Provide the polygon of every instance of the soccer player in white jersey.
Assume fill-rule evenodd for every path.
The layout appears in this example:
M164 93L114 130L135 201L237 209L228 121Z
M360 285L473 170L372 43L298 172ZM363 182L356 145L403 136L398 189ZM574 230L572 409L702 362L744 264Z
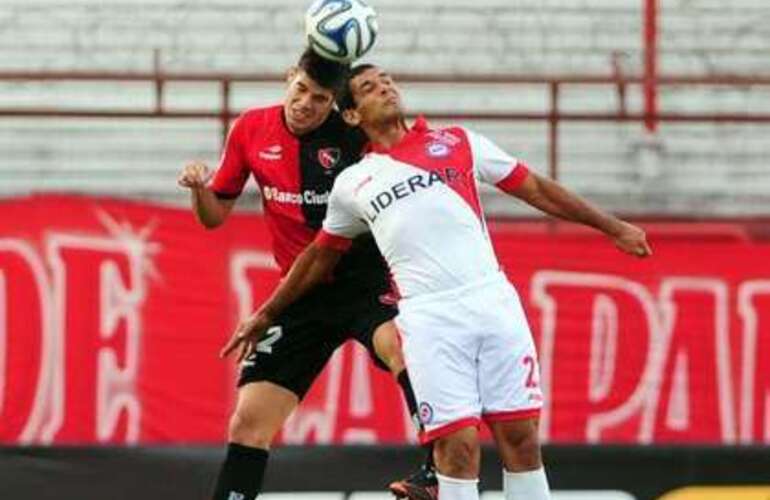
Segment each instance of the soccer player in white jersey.
M333 188L322 232L303 253L268 301L238 328L223 350L226 354L238 348L248 354L275 317L300 296L325 278L355 237L370 230L391 269L401 296L396 322L402 336L403 348L425 429L422 441L434 441L440 500L477 500L480 459L478 428L482 421L489 425L504 466L504 487L506 500L543 500L551 498L540 452L537 429L542 400L537 373L537 357L531 334L516 292L502 274L491 243L480 204L477 182L489 183L551 215L591 226L605 233L621 251L643 258L652 254L643 231L596 208L552 181L536 174L484 137L461 127L433 129L421 118L409 129L406 124L399 92L390 76L374 65L356 67L338 104L345 120L363 131L371 141L370 152L357 164L340 174Z

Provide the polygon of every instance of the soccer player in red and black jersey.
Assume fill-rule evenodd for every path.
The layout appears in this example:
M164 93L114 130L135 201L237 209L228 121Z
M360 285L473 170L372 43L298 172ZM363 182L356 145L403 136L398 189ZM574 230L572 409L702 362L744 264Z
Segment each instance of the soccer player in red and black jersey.
M276 319L265 339L253 349L241 351L242 366L236 407L229 423L227 455L215 487L213 500L252 499L260 493L271 441L317 377L335 349L351 337L365 345L377 365L392 372L401 387L414 421L418 422L416 404L392 320L397 309L381 299L390 291L389 272L371 236L355 240L353 249L337 267L330 281L299 301ZM345 84L348 68L324 59L307 49L289 73L285 102L274 106L247 110L235 122L228 137L221 163L214 176L204 164L197 162L187 165L179 177L178 184L191 190L193 210L202 225L213 229L225 221L249 177L254 177L262 193L264 213L273 241L273 254L283 274L288 271L297 255L316 237L326 213L328 195L337 174L359 159L365 140L348 127L334 109L335 90ZM432 467L432 452L406 497L430 500L437 495Z

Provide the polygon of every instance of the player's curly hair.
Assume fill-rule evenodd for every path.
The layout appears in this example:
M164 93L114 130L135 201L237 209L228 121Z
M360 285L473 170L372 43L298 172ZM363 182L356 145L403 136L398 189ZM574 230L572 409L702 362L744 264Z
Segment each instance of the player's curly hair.
M350 85L351 80L365 71L377 67L373 64L363 63L355 66L347 72L345 81L340 90L336 94L336 103L340 112L355 108L356 104L354 99Z
M336 62L322 57L309 47L303 52L298 61L297 66L301 69L314 81L323 88L330 90L337 96L342 89L347 86L350 65Z

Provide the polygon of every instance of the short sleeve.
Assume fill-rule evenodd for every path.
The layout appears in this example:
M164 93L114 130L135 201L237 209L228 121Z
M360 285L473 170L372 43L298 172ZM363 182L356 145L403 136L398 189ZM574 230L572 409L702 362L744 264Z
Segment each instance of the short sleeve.
M239 117L234 123L229 132L219 166L209 186L220 199L234 199L240 195L250 175L250 169L246 159L244 139L245 135L246 121L243 117Z
M508 154L486 137L465 129L470 145L473 158L474 168L480 180L485 183L494 185L506 192L510 192L518 188L527 176L529 171L525 164Z
M351 177L345 172L335 180L330 196L322 230L327 241L336 240L339 245L339 238L351 240L357 236L367 232L369 229L365 221L359 215L355 207L352 191L349 186Z

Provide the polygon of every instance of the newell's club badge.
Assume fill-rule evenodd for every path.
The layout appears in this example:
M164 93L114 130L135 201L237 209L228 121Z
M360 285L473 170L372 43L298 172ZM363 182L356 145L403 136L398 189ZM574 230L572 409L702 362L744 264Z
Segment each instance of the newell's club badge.
M341 156L341 150L338 148L324 148L318 150L317 156L319 162L322 167L328 170L333 168L339 163Z

